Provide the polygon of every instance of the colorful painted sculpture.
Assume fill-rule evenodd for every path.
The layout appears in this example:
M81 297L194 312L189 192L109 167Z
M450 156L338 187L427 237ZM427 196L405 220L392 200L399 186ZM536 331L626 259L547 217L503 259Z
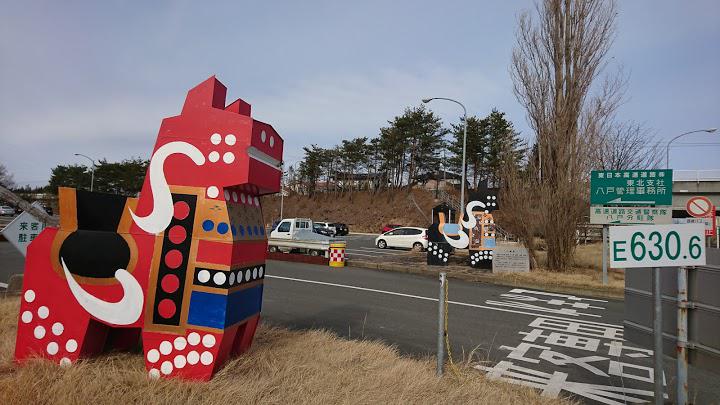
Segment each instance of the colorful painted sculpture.
M450 246L457 249L469 249L468 263L471 267L488 269L492 268L493 251L496 245L496 227L492 212L499 209L497 194L497 190L488 188L484 183L478 191L470 196L475 198L466 205L464 218L459 219L458 223L452 223L441 212L428 230L429 242L427 262L432 265L446 265L447 259L446 253Z
M242 353L250 347L260 315L267 243L258 196L279 191L283 141L271 126L250 118L250 105L240 99L225 107L226 89L214 76L189 91L180 115L163 120L139 199L60 188L60 227L45 229L28 248L15 354L17 362L39 355L66 366L109 348L124 349L135 347L141 336L146 366L151 377L176 377L209 380L230 355Z
M433 208L432 213L433 222L427 230L428 242L427 255L426 257L428 265L441 266L447 266L449 257L452 252L452 247L445 239L445 232L450 232L450 227L457 226L454 222L456 210L443 203Z

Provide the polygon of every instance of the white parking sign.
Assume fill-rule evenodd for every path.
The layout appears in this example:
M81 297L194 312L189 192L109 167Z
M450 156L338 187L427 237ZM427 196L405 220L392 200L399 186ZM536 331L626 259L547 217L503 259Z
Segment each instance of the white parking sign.
M35 217L27 212L23 212L5 227L2 231L3 236L24 256L26 256L27 247L45 227L45 223L39 220ZM42 209L39 205L32 204L35 206Z
M703 224L674 224L672 225L614 226L610 228L609 236L610 242L610 265L615 268L656 267L693 266L706 264L705 239L705 232Z

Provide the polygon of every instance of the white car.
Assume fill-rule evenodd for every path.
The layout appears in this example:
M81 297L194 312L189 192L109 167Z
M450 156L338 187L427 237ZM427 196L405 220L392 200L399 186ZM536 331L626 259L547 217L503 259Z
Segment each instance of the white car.
M427 249L428 245L427 229L416 227L400 227L391 230L380 235L376 238L375 243L378 248L384 249L389 247L398 248L409 248L420 251Z

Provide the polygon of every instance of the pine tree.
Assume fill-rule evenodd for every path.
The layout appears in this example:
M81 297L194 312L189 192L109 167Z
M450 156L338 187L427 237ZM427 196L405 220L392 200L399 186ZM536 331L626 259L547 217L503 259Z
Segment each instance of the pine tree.
M505 118L505 113L494 109L485 119L487 123L488 145L488 151L486 163L486 168L490 182L498 186L502 178L501 173L507 164L519 167L521 161L527 150L525 142L519 137L519 133L515 131L512 123Z
M479 181L487 176L485 165L488 158L488 128L487 118L481 119L475 116L469 116L468 121L466 151L466 179L472 179L472 187L476 188ZM450 166L459 173L461 173L462 154L464 130L463 119L461 116L459 124L451 124L451 131L453 138L448 148L452 155L449 161Z

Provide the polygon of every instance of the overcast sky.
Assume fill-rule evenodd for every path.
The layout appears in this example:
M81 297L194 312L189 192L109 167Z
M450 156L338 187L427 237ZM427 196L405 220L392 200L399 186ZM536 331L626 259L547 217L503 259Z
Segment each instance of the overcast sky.
M271 123L286 140L286 162L300 160L302 146L313 143L328 147L345 138L377 135L379 127L425 96L441 96L462 99L471 114L485 116L493 107L506 112L524 138L533 139L522 108L514 97L508 68L518 13L533 6L531 1L231 1L219 3L182 1L98 1L0 1L0 161L14 174L17 184L45 185L55 164L86 163L72 155L77 152L112 161L137 156L148 159L162 118L178 114L187 90L215 73L228 88L228 99L241 97L252 104L255 118ZM627 102L622 106L621 117L645 123L659 139L668 139L682 132L720 125L720 1L666 1L636 0L619 3L618 36L611 51L612 65L622 64L630 75ZM720 132L685 136L671 152L671 164L676 169L720 169ZM432 108L448 123L456 121L460 112L454 104L433 103Z

